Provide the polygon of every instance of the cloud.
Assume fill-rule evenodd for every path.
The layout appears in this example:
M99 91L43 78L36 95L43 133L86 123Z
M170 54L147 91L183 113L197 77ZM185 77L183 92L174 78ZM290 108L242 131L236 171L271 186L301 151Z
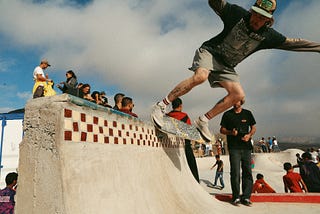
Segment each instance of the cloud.
M17 95L18 98L25 100L27 100L32 98L32 93L28 92L18 92Z
M80 82L88 81L92 85L98 84L117 88L134 98L136 105L135 110L141 118L148 119L151 105L158 100L163 98L178 82L193 74L186 69L191 65L194 52L202 43L220 32L223 26L218 16L214 14L205 1L185 0L125 0L93 1L82 7L74 7L64 1L47 1L37 4L32 1L12 0L0 2L0 32L13 45L18 48L39 50L39 56L48 58L53 66L49 69L62 70L73 69L77 74ZM302 127L318 127L320 119L319 114L313 120L303 119L313 117L308 109L311 102L314 109L320 109L318 90L319 68L318 55L310 53L288 53L283 51L274 50L257 53L251 56L236 68L240 75L242 84L247 94L247 102L245 107L253 110L258 122L258 135L282 135L303 133ZM290 2L282 13L277 15L275 27L286 35L295 36L316 40L320 37L318 26L320 2L313 0L305 4L295 0ZM194 118L204 113L227 93L221 89L212 89L205 83L184 96L185 110ZM210 124L218 132L220 115ZM317 130L312 129L308 134L318 134ZM24 92L20 92L19 97L29 96ZM293 122L295 117L299 118L299 124ZM11 8L15 8L14 19L13 17ZM0 71L3 66L0 59ZM246 3L245 7L249 8L249 3Z

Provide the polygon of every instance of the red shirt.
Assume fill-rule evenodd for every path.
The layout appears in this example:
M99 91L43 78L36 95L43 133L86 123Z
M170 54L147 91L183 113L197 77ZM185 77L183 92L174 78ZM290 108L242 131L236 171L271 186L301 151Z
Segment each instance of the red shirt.
M121 112L128 114L134 117L138 118L138 115L126 109L120 109Z
M283 180L284 184L290 191L291 192L303 192L303 191L300 185L300 180L302 180L302 179L299 173L293 172L287 172L287 174L283 176Z
M253 186L252 193L275 193L275 191L269 184L264 181L264 179L257 179L254 184Z
M167 112L167 116L172 117L176 119L186 123L190 125L191 125L191 121L189 117L186 113L179 111L173 111L175 110L172 111L168 113Z

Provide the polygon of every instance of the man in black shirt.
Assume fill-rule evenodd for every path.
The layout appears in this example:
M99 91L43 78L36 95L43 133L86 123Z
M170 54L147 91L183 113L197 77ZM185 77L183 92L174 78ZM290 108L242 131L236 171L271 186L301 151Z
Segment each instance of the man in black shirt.
M276 0L257 0L249 11L237 5L231 4L223 0L209 0L209 5L222 20L224 24L223 31L213 38L203 43L201 47L196 51L191 69L194 73L191 77L179 83L164 99L153 106L151 116L154 123L159 127L163 126L163 116L165 112L165 108L175 99L189 92L196 86L208 80L210 83L211 87L222 87L227 91L227 95L222 99L211 109L206 113L199 117L194 123L206 141L210 141L212 136L209 130L208 125L209 120L231 107L239 101L244 99L245 95L244 91L239 81L238 75L234 69L239 63L252 54L263 49L278 49L294 51L299 51L320 52L320 44L302 39L292 39L284 36L272 28L273 21L273 14L277 5Z
M233 107L233 109L227 111L223 114L220 125L221 124L220 133L227 135L227 141L229 153L232 195L232 202L235 206L241 202L246 205L250 206L251 202L250 200L253 184L252 172L251 165L251 153L252 149L251 138L255 133L256 129L256 122L251 112L251 111L242 108L243 101L238 101ZM240 177L242 178L242 196L240 199ZM240 176L240 166L242 170L242 176Z

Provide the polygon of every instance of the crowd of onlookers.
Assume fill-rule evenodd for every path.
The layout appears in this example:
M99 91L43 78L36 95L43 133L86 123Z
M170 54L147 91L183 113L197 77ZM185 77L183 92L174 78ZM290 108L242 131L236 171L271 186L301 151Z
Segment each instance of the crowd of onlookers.
M258 141L257 145L259 149L259 152L267 153L274 152L280 152L280 148L279 147L278 142L275 136L272 137L268 137L266 141L264 137L263 137Z
M57 88L61 90L63 94L64 93L70 94L84 99L109 108L112 108L130 115L134 117L138 117L137 114L132 112L134 105L132 98L126 96L122 93L118 93L114 95L114 101L115 103L113 107L109 104L108 99L104 91L92 91L90 84L86 83L79 83L76 74L71 70L66 71L66 80L61 82L57 84ZM46 96L51 96L57 94L53 88L54 85L52 80L48 76L44 74L44 70L51 66L48 61L44 59L40 63L40 65L36 67L33 73L33 77L35 82L33 89L33 98L36 98Z
M128 97L124 96L126 95L122 93L117 93L114 97L114 103L115 103L113 107L109 104L108 99L105 92L104 91L98 92L100 91L95 91L91 92L91 87L88 83L82 84L84 83L78 83L77 78L75 74L72 70L70 70L66 72L66 77L67 77L66 81L62 82L56 86L63 92L61 93L67 93L87 100L106 107L112 108L116 110L120 111L135 117L139 117L134 113L133 114L132 110L134 106L132 98Z

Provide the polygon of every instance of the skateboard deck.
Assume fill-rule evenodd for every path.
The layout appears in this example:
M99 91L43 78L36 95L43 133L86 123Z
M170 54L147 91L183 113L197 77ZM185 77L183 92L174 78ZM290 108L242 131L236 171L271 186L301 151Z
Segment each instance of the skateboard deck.
M164 124L161 128L157 126L155 127L160 131L166 133L175 135L179 137L193 141L201 142L205 142L204 141L200 134L195 126L187 124L174 118L168 116L164 116L163 119Z

